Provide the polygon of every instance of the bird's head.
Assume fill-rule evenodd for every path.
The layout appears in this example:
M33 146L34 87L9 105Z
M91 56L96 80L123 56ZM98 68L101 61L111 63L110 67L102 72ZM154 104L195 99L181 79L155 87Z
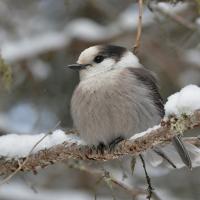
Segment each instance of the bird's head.
M111 45L96 45L98 46L93 46L86 49L81 53L76 64L69 65L68 67L72 69L78 70L80 74L80 79L82 80L105 73L109 72L109 71L121 68L131 67L135 67L136 68L141 66L139 62L137 57L131 52L127 49L123 47Z

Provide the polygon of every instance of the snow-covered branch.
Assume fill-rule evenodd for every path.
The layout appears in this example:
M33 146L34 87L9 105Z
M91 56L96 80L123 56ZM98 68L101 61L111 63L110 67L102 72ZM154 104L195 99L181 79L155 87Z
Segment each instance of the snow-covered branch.
M133 135L132 137L119 143L116 147L113 152L106 151L102 154L98 153L95 148L92 148L86 145L83 141L79 139L77 130L72 130L65 132L61 130L57 130L51 133L35 135L14 135L12 134L0 137L0 153L1 157L0 162L0 175L8 174L17 170L26 171L35 171L39 168L43 168L47 166L70 158L84 160L99 160L104 161L118 158L125 155L137 155L157 146L168 144L174 136L181 133L182 134L186 131L200 126L200 88L193 85L191 85L184 88L179 92L169 97L165 106L166 112L166 116L159 125L149 129L147 131ZM187 142L200 147L200 139L197 137L183 139Z
M66 140L62 144L58 144L54 146L45 148L27 156L29 156L27 162L23 164L26 158L26 156L10 158L5 156L1 158L0 163L0 171L1 175L9 173L15 171L22 164L21 171L34 171L39 168L43 168L49 165L59 162L63 161L70 158L85 160L100 160L104 161L118 158L124 155L137 155L141 153L158 145L163 145L169 143L173 136L181 131L183 132L187 130L192 129L196 127L200 127L200 111L196 111L193 115L189 116L184 116L184 120L182 117L178 118L173 117L169 119L163 121L160 125L148 130L145 132L135 135L128 140L124 140L118 144L113 152L106 151L103 155L99 154L93 149L83 144L79 139L73 139L73 135L67 135ZM184 140L194 144L199 145L199 138L187 138ZM182 130L176 130L175 126L176 127L182 127ZM61 135L62 131L59 131ZM46 137L52 137L50 135Z

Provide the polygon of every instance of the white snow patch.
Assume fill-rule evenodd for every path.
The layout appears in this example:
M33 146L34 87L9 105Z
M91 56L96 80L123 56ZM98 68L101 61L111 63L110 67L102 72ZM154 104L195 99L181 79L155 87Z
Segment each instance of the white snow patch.
M9 63L13 63L17 61L29 58L33 58L42 53L63 48L68 46L74 39L78 39L86 41L91 41L91 40L96 42L117 36L125 31L130 31L135 30L137 26L138 9L136 6L132 6L126 10L118 17L117 16L115 21L105 26L98 23L88 18L81 18L73 20L64 27L60 32L52 31L41 34L34 36L27 36L22 38L17 41L9 42L8 40L0 45L3 58ZM148 25L153 22L153 14L145 8L143 15L143 26ZM4 34L1 30L0 35Z
M160 128L160 125L157 125L153 127L146 130L146 131L139 133L138 133L134 135L130 138L128 139L130 140L134 140L138 138L142 137L147 134L151 133L152 131L157 129Z
M65 31L71 38L77 38L85 40L99 40L108 37L108 34L111 34L107 31L106 27L99 25L101 24L96 23L93 21L89 19L85 18L79 18L81 19L77 19L70 22L66 28Z
M174 94L169 97L168 96L168 100L165 105L165 112L166 116L174 115L179 116L180 116L183 114L191 115L196 110L200 109L200 87L199 87L195 85L189 85L181 89L181 91Z
M40 53L50 50L59 49L65 46L68 42L68 40L66 34L54 32L37 36L30 38L25 38L16 42L6 43L1 46L2 52L1 52L4 59L9 62L14 62L14 61L26 58L31 58L39 54Z
M57 129L59 130L55 130L52 134L47 135L40 143L39 141L45 136L45 132L37 135L23 135L11 134L3 136L0 137L0 154L1 156L5 156L9 158L25 157L25 156L29 155L30 152L34 153L40 150L44 149L49 148L55 145L61 144L66 141L67 142L80 144L84 144L84 142L83 141L79 139L79 137L73 134L66 135L64 131ZM32 152L31 152L32 148L36 145ZM36 144L39 142L38 146Z
M158 8L159 7L165 11L173 14L184 10L188 7L188 3L179 2L176 4L169 3L163 2L159 2L158 4Z
M117 21L117 24L118 22L120 28L124 30L135 30L137 27L138 20L137 22L138 14L138 7L134 5L128 7L119 17ZM154 17L153 13L148 10L149 9L144 9L143 14L143 18L142 22L143 26L146 26L152 23L153 23Z

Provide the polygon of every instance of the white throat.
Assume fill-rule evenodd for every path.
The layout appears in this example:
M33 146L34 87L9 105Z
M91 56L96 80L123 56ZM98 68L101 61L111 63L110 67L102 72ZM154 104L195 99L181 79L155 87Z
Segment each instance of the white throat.
M80 79L81 81L95 76L101 75L110 71L115 68L112 67L115 66L115 61L112 59L107 59L101 63L96 65L97 66L91 67L86 68L88 69L82 70L80 71L79 76L80 74Z
M121 69L129 67L138 68L143 66L139 63L139 62L138 58L132 53L128 51L129 52L126 52L120 60L116 62L113 58L109 58L105 59L102 63L97 64L94 66L90 66L85 69L80 71L79 76L80 74L80 81L93 77L97 77L113 70Z

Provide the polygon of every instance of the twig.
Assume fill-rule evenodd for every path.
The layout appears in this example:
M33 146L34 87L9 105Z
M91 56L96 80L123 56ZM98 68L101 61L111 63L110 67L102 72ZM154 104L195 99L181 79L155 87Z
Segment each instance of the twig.
M200 33L200 30L197 25L192 22L189 21L182 16L177 14L175 14L168 12L157 5L155 4L152 5L152 10L157 12L170 19L184 27L192 31L198 31L196 32Z
M3 179L3 180L0 184L0 186L6 183L7 182L15 175L20 171L27 162L29 158L30 155L36 147L48 134L47 134L43 136L33 147L26 158L23 162L22 164L19 159L18 161L17 159L18 165L19 167L12 173L10 175Z
M137 54L139 49L141 40L142 28L142 22L143 6L143 0L138 0L138 4L139 8L138 10L139 10L138 18L137 31L136 37L135 44L133 48L133 53L136 54Z
M146 180L148 185L148 194L147 198L150 200L152 196L154 188L153 190L153 188L151 182L150 176L149 176L147 171L145 162L143 157L141 153L139 156L142 163L143 168L145 173Z
M156 148L155 146L154 151L156 153L169 163L173 168L176 168L176 166L166 154L159 148Z
M103 171L97 170L88 166L83 166L85 165L75 163L71 163L69 166L72 168L77 169L81 171L83 171L92 175L92 176L96 176L100 178L99 180L102 180L108 183L108 182L112 184L114 186L118 186L124 190L124 191L128 193L134 198L138 196L139 195L145 195L146 193L143 189L139 188L133 188L118 180L112 176L111 176L109 172L105 171Z
M187 137L183 138L184 140L185 141L196 146L200 148L200 136L196 137Z
M109 160L116 159L124 155L130 155L132 156L140 154L145 151L153 148L157 146L164 145L170 143L172 138L181 131L182 133L188 130L193 129L196 127L200 127L200 111L196 111L193 115L178 119L174 117L163 121L161 125L148 131L144 133L139 137L135 139L134 138L123 141L116 145L115 151L111 152L107 151L103 154L99 154L88 146L86 145L77 144L76 142L66 141L62 144L57 145L52 147L48 149L41 150L35 153L30 155L25 164L20 167L20 170L25 171L31 171L34 169L43 168L54 163L61 162L67 159L71 158L81 160L99 160L104 161ZM15 171L19 167L17 159L10 159L6 157L1 157L0 162L0 175L8 174ZM189 138L188 141L194 144L200 145L199 138ZM25 158L19 158L19 163L23 163ZM179 128L177 131L176 127ZM182 128L180 131L180 126ZM185 140L187 141L187 137Z

